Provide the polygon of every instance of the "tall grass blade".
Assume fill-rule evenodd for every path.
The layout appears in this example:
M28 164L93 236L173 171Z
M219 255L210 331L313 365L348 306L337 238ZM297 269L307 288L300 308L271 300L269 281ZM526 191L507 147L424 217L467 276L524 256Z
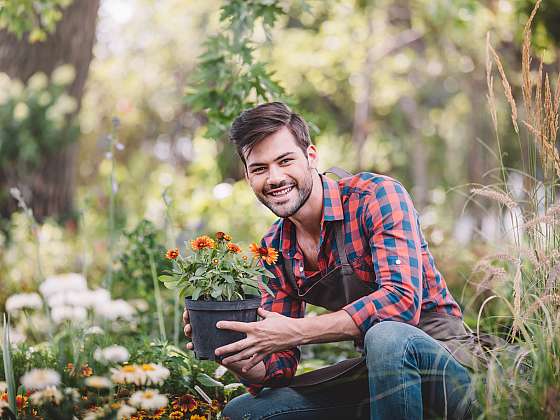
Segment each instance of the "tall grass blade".
M17 415L16 400L16 390L15 381L11 357L10 344L10 340L9 327L10 323L9 314L7 318L5 313L3 316L3 344L2 348L5 376L7 387L8 397L8 401L10 409L15 416Z

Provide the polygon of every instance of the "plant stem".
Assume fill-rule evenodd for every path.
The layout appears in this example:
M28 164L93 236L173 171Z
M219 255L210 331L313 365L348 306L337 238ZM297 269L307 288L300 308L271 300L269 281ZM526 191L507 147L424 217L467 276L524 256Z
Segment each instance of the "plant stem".
M12 363L10 345L11 347L9 330L10 328L10 319L9 315L4 314L3 319L3 327L4 331L3 338L3 354L4 370L7 387L8 397L8 401L10 408L16 419L17 418L16 393L15 381Z
M166 337L165 327L162 308L162 302L160 289L153 255L150 250L149 255L149 259L154 288L158 318L158 321L161 339L165 341Z

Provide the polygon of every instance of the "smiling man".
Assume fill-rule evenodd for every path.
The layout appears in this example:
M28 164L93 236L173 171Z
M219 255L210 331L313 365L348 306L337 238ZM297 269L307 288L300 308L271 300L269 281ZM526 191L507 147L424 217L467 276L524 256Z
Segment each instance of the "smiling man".
M470 376L467 368L473 365L473 344L462 323L462 314L435 265L421 231L417 213L405 188L391 177L366 172L345 176L336 181L318 172L318 151L311 142L306 122L283 103L272 102L244 111L233 123L230 135L246 168L246 177L257 198L279 218L262 239L262 245L279 249L278 263L266 267L276 276L267 283L273 295L264 292L259 313L262 320L253 323L221 322L216 326L246 333L248 338L216 350L217 355L226 356L221 363L234 372L251 392L234 399L224 408L224 415L232 419L297 418L334 418L413 419L428 415L462 418L468 415L471 400L469 392ZM305 375L294 376L300 356L298 345L353 340L365 356ZM306 303L324 307L329 313L313 317L304 317ZM190 335L189 315L185 312L185 335Z

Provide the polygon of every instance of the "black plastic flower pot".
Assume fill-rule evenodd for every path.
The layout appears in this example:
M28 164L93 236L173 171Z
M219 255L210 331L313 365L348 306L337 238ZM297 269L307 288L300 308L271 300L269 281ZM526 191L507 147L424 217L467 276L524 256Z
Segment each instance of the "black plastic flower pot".
M244 322L253 322L257 320L257 310L260 305L260 296L248 299L232 301L215 301L193 300L185 298L185 304L189 314L189 320L191 327L193 348L196 358L200 360L209 360L220 361L224 356L215 356L215 349L246 338L246 334L229 330L220 329L216 328L216 323L221 320Z

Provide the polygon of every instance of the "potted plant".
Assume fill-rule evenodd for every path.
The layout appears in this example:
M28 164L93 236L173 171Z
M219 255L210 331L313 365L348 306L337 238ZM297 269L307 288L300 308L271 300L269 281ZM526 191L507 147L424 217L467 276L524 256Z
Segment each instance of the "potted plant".
M269 266L277 262L278 252L273 248L263 248L254 243L250 245L251 257L243 254L241 248L231 241L231 236L223 232L218 232L212 237L204 235L190 241L191 254L182 256L177 248L168 250L166 256L173 264L172 270L159 277L167 288L177 289L181 298L185 298L185 303L192 328L192 340L195 357L202 360L219 360L214 353L215 349L245 338L245 334L227 330L216 329L216 323L221 320L227 320L245 322L253 322L257 320L257 310L260 305L260 285L268 292L273 294L261 280L262 276L275 277L264 266L265 261Z

